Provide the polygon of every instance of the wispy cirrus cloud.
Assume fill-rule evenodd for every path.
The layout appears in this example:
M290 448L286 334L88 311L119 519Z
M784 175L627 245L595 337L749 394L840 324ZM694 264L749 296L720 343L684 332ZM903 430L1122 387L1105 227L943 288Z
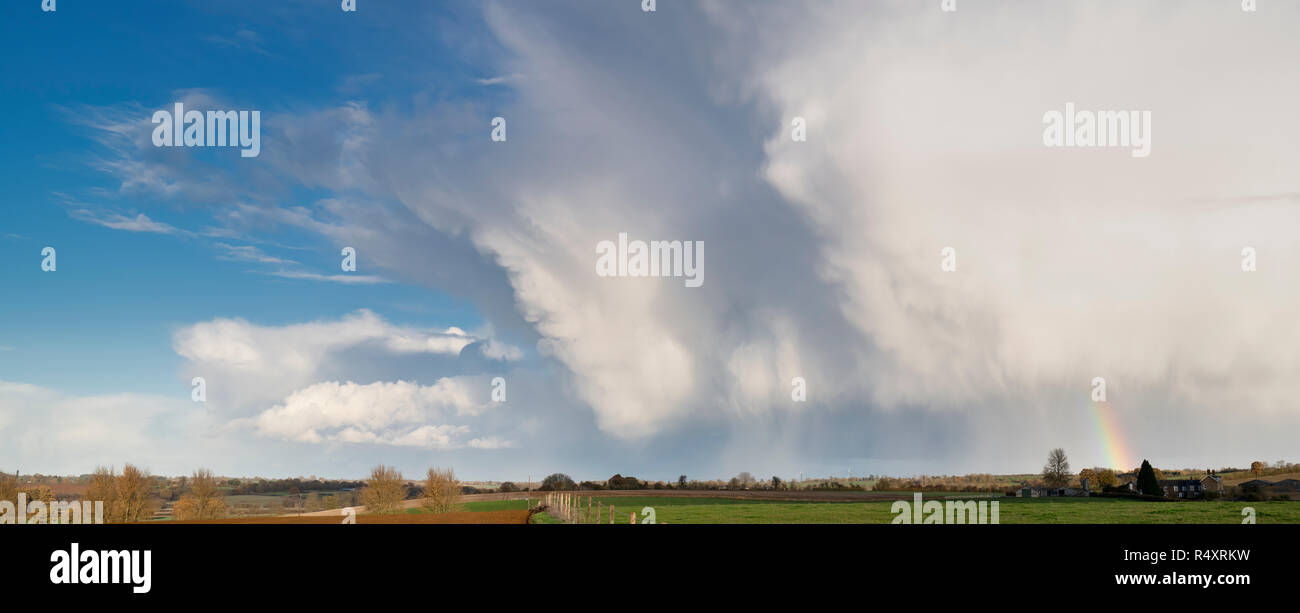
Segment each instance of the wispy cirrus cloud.
M242 50L268 56L272 55L263 48L263 41L261 35L250 29L243 28L235 31L232 36L208 35L202 39L217 46L233 49Z
M134 232L166 234L174 234L181 231L169 224L153 220L143 213L139 213L135 217L131 217L116 213L98 214L86 209L77 209L71 214L78 219L113 229Z
M329 282L347 284L378 284L391 283L393 282L381 276L369 275L345 274L324 274L301 271L278 270L262 272L267 275L289 279Z
M296 261L269 255L256 246L248 245L232 245L218 242L214 245L225 252L219 259L234 261L241 261L272 264L299 264Z
M488 77L476 79L476 82L481 85L498 85L509 84L520 79L522 75L516 74L509 74L492 77Z

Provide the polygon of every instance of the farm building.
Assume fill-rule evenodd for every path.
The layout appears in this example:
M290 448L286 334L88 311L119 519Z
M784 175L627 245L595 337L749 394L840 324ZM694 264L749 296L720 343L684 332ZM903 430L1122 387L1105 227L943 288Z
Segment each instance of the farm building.
M1296 479L1284 479L1273 484L1273 488L1277 490L1300 491L1300 480Z
M1274 483L1270 481L1259 479L1255 479L1238 484L1242 489L1263 488L1273 487Z
M1056 488L1028 486L1020 489L1020 497L1058 497L1085 496L1089 495L1086 490L1078 488Z

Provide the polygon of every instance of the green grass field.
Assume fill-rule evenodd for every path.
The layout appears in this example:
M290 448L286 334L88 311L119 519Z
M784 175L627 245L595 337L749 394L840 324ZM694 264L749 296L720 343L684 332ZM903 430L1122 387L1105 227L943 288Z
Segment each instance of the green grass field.
M989 499L999 501L999 519L1002 524L1171 524L1242 523L1242 509L1249 506L1255 509L1257 523L1300 523L1300 502L1269 502L1259 503L1219 501L1151 502L1109 498L1084 498L1065 500L1045 498L1001 498ZM865 523L889 524L895 516L891 511L892 502L806 502L754 501L710 498L638 497L592 498L602 502L602 523L609 523L608 504L615 504L615 524L629 523L630 512L637 511L639 523L643 507L654 507L657 522L673 524L770 524L774 523L811 524ZM542 514L534 518L535 523L559 523L552 516Z

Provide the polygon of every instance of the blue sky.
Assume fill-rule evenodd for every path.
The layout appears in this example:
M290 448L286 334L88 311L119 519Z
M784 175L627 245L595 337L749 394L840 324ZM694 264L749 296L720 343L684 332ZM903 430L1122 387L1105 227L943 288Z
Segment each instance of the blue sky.
M47 245L57 248L58 271L45 274L38 265L4 267L2 281L12 299L0 305L0 371L5 379L56 389L66 394L129 393L185 397L191 389L171 341L174 331L195 321L223 317L241 317L267 326L338 317L362 308L417 328L482 327L483 316L470 302L435 288L400 282L358 285L269 276L282 267L233 257L229 247L254 247L259 255L294 261L293 270L321 274L338 273L340 245L309 232L269 225L223 234L212 213L222 202L161 198L149 193L122 193L121 177L96 169L96 160L114 155L96 141L96 128L84 119L98 109L134 105L169 109L178 89L214 90L240 108L254 106L266 113L340 101L402 104L393 91L411 92L413 72L380 73L398 64L419 64L422 94L451 99L473 95L481 102L494 96L473 82L478 76L463 58L476 53L463 43L481 37L481 21L452 3L425 17L427 25L454 35L420 40L384 35L399 12L376 5L356 15L307 8L313 3L281 3L272 8L195 2L139 2L128 5L64 0L54 14L6 5L6 57L2 79L8 140L32 144L2 152L7 190L0 218L0 252L9 262L29 261ZM321 199L328 191L293 184L278 196L287 204ZM230 169L244 160L200 150L192 155L207 164ZM167 231L143 231L103 225L134 220L141 214Z
M223 239L115 230L75 217L75 210L146 212L150 219L198 234L212 225L209 202L161 202L147 195L119 196L117 178L88 168L98 151L89 129L68 119L83 108L133 103L166 109L178 88L217 89L232 101L255 100L264 109L345 98L339 91L351 76L374 73L376 66L405 56L438 76L437 95L464 96L474 76L447 48L431 44L420 50L381 35L385 16L379 5L355 16L316 10L289 11L294 2L276 9L228 12L206 2L105 3L65 1L54 15L7 6L7 58L3 78L10 139L33 144L0 152L6 172L3 254L12 261L29 260L45 246L56 246L60 267L56 276L42 275L39 266L5 268L5 283L32 301L3 304L5 351L0 353L0 368L10 378L84 394L105 389L164 394L176 392L178 359L170 350L171 329L202 318L240 316L271 324L335 316L363 307L425 326L481 326L482 319L473 306L436 290L399 284L362 287L264 277L251 263L220 260ZM338 270L338 248L306 233L268 229L264 237L245 237L270 243L264 250L319 272ZM449 29L482 27L453 10L429 18ZM383 99L384 84L403 85L375 78L377 90L348 91L346 99ZM229 165L240 160L213 154L208 162Z
M1286 26L1296 6L1238 14L1209 1L1176 8L1057 6L1015 1L942 12L928 3L832 1L811 12L803 3L665 2L652 14L633 1L360 2L352 14L332 2L61 1L53 14L26 0L1 8L5 191L0 212L0 468L75 473L130 461L172 475L207 466L223 474L359 476L379 462L413 473L449 464L465 479L520 479L560 470L579 478L765 475L1035 471L1047 449L1063 445L1079 467L1151 460L1161 467L1240 465L1286 455L1299 345L1294 241L1299 85L1285 79L1296 44ZM1065 104L1152 112L1152 155L1043 148L1040 118ZM262 154L244 159L232 148L154 148L151 115L180 101L193 110L259 110ZM599 277L594 246L623 233L637 239L704 243L704 286L684 287L680 279ZM1257 247L1266 266L1244 277L1237 265L1242 245ZM1100 375L1111 385L1107 407L1094 406L1090 383ZM957 274L942 273L938 255L948 246L960 253ZM1125 443L1097 427L1100 410L1111 412ZM357 272L341 271L342 247L357 249ZM508 119L508 140L492 141L490 120ZM191 402L191 378L206 379L207 401ZM41 271L43 247L57 248L57 271ZM806 120L808 140L790 138L793 118ZM508 401L492 398L494 376L507 382ZM808 382L806 401L790 395L795 377Z

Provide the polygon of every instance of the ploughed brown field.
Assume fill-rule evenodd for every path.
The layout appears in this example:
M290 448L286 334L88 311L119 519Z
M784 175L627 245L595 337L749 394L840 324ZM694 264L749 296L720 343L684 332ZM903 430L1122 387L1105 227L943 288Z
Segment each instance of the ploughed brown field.
M529 524L529 510L508 510L503 511L462 512L435 514L377 514L373 515L361 514L356 515L356 523L361 524ZM343 518L336 510L333 515L267 516L203 520L153 522L141 522L153 524L340 524Z

